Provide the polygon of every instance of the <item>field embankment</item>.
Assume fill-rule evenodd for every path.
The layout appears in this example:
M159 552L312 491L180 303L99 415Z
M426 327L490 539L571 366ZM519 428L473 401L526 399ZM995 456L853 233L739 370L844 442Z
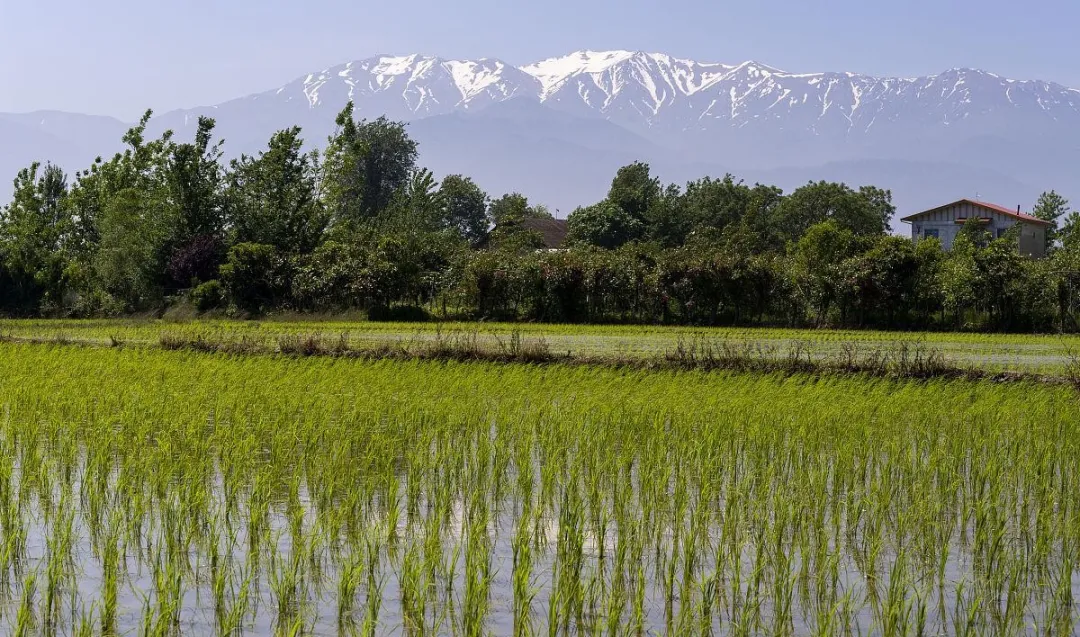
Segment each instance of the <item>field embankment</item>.
M596 364L617 363L622 365L805 371L857 369L870 372L883 366L906 368L909 362L929 363L946 376L989 376L1069 379L1080 373L1080 336L828 330L798 330L759 328L698 328L655 326L610 326L488 323L396 323L332 321L233 321L39 320L17 321L0 321L0 338L29 342L50 342L107 346L185 348L239 353L362 354L367 357L476 358L534 361L548 359Z

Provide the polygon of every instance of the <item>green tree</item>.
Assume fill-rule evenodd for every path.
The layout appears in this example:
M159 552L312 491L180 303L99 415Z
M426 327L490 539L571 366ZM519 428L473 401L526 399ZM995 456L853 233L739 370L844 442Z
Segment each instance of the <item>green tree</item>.
M568 218L568 241L588 244L610 249L617 248L624 244L642 238L645 228L644 223L636 216L629 213L610 200L606 200L597 204L575 210Z
M854 259L850 259L863 276L855 281L856 287L854 291L859 309L863 314L864 321L867 313L882 315L887 326L895 327L897 317L912 307L917 291L917 276L919 272L919 263L915 245L910 239L894 236L882 236L876 240L871 248Z
M295 127L274 133L266 149L256 157L244 156L232 162L225 194L226 208L235 243L249 243L269 245L284 254L306 253L315 249L321 241L328 222L328 216L318 196L319 161L316 152L304 153L299 128Z
M442 180L439 190L439 196L443 209L443 223L475 246L486 237L491 223L487 213L487 194L469 178L459 175L449 175Z
M841 228L846 229L857 236L871 236L884 234L890 230L890 219L895 212L891 199L891 192L873 187L864 187L856 192L845 184L822 182L808 184L796 190L786 197L775 208L773 226L778 237L783 241L797 241L808 228L824 221L832 220Z
M655 242L665 248L672 248L680 246L685 242L693 227L693 221L688 213L686 202L681 190L677 185L671 184L665 188L649 211L645 221L646 231L646 239Z
M627 214L640 221L644 220L650 209L661 195L661 187L659 179L651 176L649 164L641 162L635 162L619 169L610 186L607 200L620 208Z
M162 167L168 162L172 132L166 132L160 139L145 141L145 131L153 111L147 110L138 123L126 132L122 139L126 148L108 160L98 157L89 168L76 174L76 178L70 192L71 215L74 222L73 246L80 259L87 261L91 259L100 237L100 217L112 197L127 189L159 193L164 187L161 173Z
M527 219L551 218L550 213L542 206L532 206L524 195L515 192L506 194L490 202L488 206L488 216L494 224L490 239L492 244L497 247L513 247L514 252L538 248L543 245L543 240L539 233L525 230L523 224Z
M842 262L851 256L855 245L855 235L847 228L841 227L836 221L828 220L810 227L793 247L792 264L796 286L802 298L814 315L815 324L821 325L827 321L830 308L837 299L841 280L839 268Z
M957 235L939 271L941 293L944 311L952 315L955 327L962 327L966 312L972 308L978 298L978 267L976 258L980 248L972 238L973 233L961 233Z
M239 309L253 313L260 313L279 306L286 300L291 284L291 279L287 261L278 252L273 246L260 244L242 243L233 246L229 251L226 261L220 268L221 279L232 302Z
M176 225L172 239L175 245L181 246L200 236L220 236L224 226L221 191L223 171L220 161L222 156L221 142L211 145L215 121L211 118L199 117L194 143L169 143L169 155L163 171L163 176L173 206L177 212Z
M932 237L919 240L915 245L915 255L917 266L915 297L913 302L915 310L923 323L929 322L932 315L942 309L943 297L942 289L940 284L942 267L946 259L946 253L938 239Z
M431 171L425 168L414 170L403 189L402 198L407 221L419 228L434 229L440 225L442 214L442 206L438 184Z
M977 286L977 296L979 302L988 313L991 324L998 329L1014 329L1022 324L1028 317L1020 316L1026 307L1027 290L1029 286L1028 271L1024 265L1029 261L1020 255L1015 237L1004 237L993 241L975 253L976 266L978 271Z
M176 222L176 210L156 197L154 193L128 187L110 198L99 219L100 245L95 257L95 270L105 290L114 300L114 311L136 311L146 309L160 303L165 295L163 284L169 239Z
M963 224L957 234L958 237L963 236L967 238L977 249L985 248L992 241L992 235L988 230L985 224L977 218L972 217Z
M37 311L46 308L53 311L60 308L65 287L65 272L68 261L64 245L72 227L72 221L67 203L68 189L66 176L57 166L47 165L42 171L37 163L19 172L14 182L14 193L12 202L0 211L0 255L3 259L3 266L13 291L12 297L5 304L23 310Z
M1080 212L1074 211L1066 216L1064 223L1058 235L1063 247L1067 249L1080 248Z
M350 101L336 118L337 131L330 139L326 150L325 175L328 206L336 222L356 224L371 220L386 211L414 173L418 154L416 142L409 137L403 124L381 117L373 121L354 121L354 105Z
M730 225L739 223L747 213L751 198L751 189L741 181L736 181L732 174L727 174L721 180L707 177L688 183L684 195L686 207L696 230L711 229L722 231Z
M1055 191L1051 190L1040 195L1033 210L1033 216L1050 223L1046 233L1046 245L1047 249L1054 247L1059 239L1059 219L1070 212L1069 207L1069 201Z
M535 218L548 218L552 217L544 208L530 205L528 199L522 194L516 192L505 194L489 203L488 210L488 217L498 226L518 224L526 219Z

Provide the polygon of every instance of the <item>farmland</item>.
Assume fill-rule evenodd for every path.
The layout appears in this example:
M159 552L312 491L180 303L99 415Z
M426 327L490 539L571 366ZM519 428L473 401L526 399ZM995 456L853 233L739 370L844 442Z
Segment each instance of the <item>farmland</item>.
M653 326L526 324L516 323L408 323L356 321L298 320L231 321L227 320L173 321L125 320L0 320L0 337L105 345L118 342L131 346L158 346L163 336L202 337L221 342L244 342L274 348L283 336L308 336L336 340L344 338L351 347L362 347L429 342L441 336L468 334L482 344L494 347L516 333L531 341L543 341L552 352L586 358L645 358L661 356L675 349L681 341L697 338L736 345L772 348L780 356L797 346L814 355L828 357L849 346L865 352L891 349L903 343L916 344L939 353L951 364L995 372L1061 375L1080 358L1080 335L1059 335L909 332L749 328L708 328Z
M1075 620L1073 590L1080 558L1080 402L1073 387L1042 383L654 370L588 365L392 360L209 353L159 348L161 333L182 330L277 340L285 333L350 333L349 339L394 338L433 328L408 325L307 323L213 324L4 322L0 352L0 621L10 633L265 634L864 634L1069 632ZM644 352L665 349L678 335L654 328L537 328L527 335L582 347L619 348L626 338ZM1006 344L1019 350L1064 354L1070 343L1047 337L1017 337ZM924 340L979 353L993 351L986 337L929 335ZM818 333L821 343L881 339L876 333ZM731 332L730 337L763 338L763 331ZM508 328L485 326L493 338Z

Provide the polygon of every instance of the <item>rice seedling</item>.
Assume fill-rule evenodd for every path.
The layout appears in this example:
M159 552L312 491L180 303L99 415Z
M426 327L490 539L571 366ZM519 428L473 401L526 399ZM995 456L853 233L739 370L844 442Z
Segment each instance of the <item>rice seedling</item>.
M0 346L0 621L14 634L577 634L1015 634L1071 632L1076 622L1074 585L1080 560L1080 403L1072 386L939 377L927 350L895 348L885 363L861 347L845 352L845 363L892 370L851 376L804 373L823 359L797 348L798 370L742 365L758 354L703 340L683 346L695 363L663 367L506 363L540 357L510 336L502 348L444 335L439 356L374 359L349 355L352 337L249 337L244 346L223 348L206 332L175 340L176 347L129 346L92 348L12 340Z

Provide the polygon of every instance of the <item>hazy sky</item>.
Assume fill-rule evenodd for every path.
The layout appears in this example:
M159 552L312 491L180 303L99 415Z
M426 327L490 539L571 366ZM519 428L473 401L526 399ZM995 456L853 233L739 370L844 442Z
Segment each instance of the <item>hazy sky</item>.
M375 3L340 0L96 0L0 0L0 112L56 109L133 118L148 106L160 112L175 108L211 104L278 86L305 73L377 53L423 53L451 57L497 57L517 65L585 48L659 51L705 61L739 62L751 58L790 71L844 70L887 75L922 75L956 67L977 67L1013 77L1047 79L1080 88L1080 41L1074 33L1080 17L1078 0L786 0L730 2L726 0L543 0L419 0Z

